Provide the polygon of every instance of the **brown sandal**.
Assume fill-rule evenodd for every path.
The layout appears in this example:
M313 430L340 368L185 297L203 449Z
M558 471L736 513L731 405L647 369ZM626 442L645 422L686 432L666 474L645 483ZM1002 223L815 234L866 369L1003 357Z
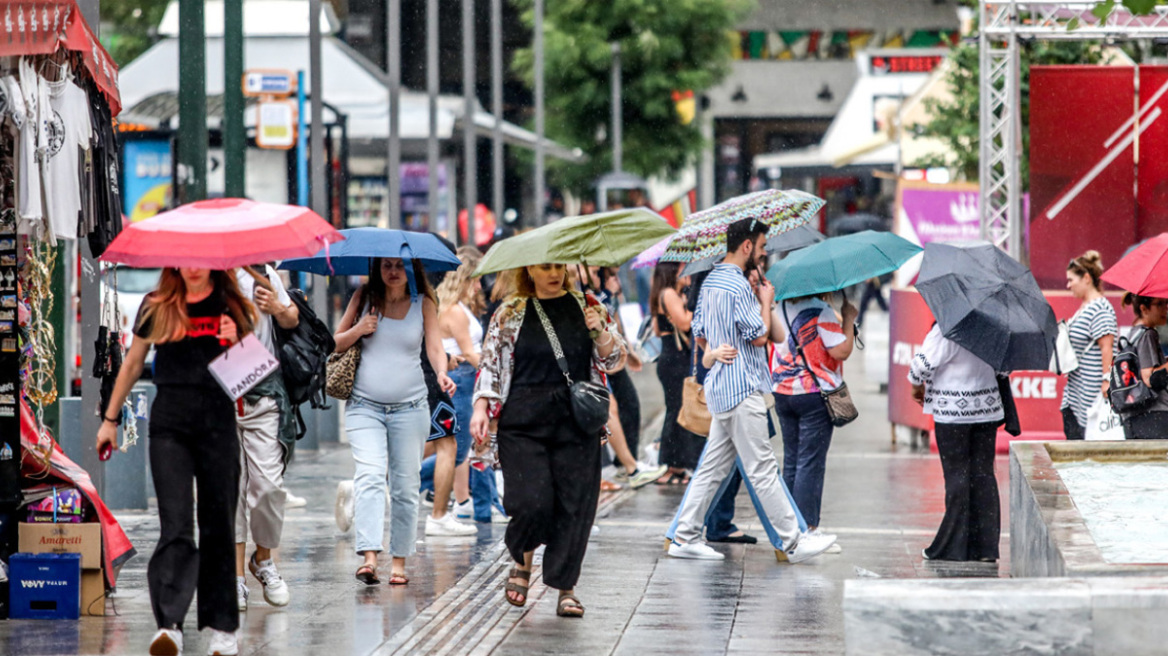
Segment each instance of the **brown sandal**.
M579 599L572 594L561 591L559 595L556 612L558 616L563 617L579 618L583 617L585 609Z
M392 586L397 586L406 585L409 583L409 579L405 573L397 572L392 572L389 579L388 584Z
M380 583L380 580L377 576L377 567L365 564L358 568L354 577L366 585L376 585Z
M523 585L508 581L505 585L505 598L512 606L522 607L526 604L529 585ZM530 580L531 570L526 571L513 567L511 570L508 578L520 578L526 581ZM516 593L523 596L523 601L516 601L509 593Z

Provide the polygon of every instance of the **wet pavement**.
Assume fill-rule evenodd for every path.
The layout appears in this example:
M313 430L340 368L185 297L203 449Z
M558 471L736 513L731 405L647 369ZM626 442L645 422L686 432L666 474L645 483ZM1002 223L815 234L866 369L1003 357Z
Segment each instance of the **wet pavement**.
M822 516L823 529L838 534L843 552L798 565L779 564L765 539L758 545L713 545L728 555L723 562L682 561L664 556L662 536L682 496L681 488L653 486L606 495L577 592L588 611L582 620L555 617L556 592L543 586L536 567L529 603L522 610L505 604L501 588L510 563L500 543L504 526L479 525L477 538L425 538L419 529L418 556L408 563L408 587L362 586L352 578L360 559L352 552L352 536L337 532L332 512L335 483L353 472L348 448L339 444L300 454L288 473L288 489L308 500L307 508L289 510L279 566L292 591L291 605L279 610L265 604L259 584L249 576L251 607L243 616L240 642L242 654L326 654L330 656L404 654L489 654L780 653L843 654L842 582L859 577L1008 576L1008 535L1004 530L1000 564L946 564L923 561L920 551L930 542L943 513L942 473L936 455L891 442L884 395L864 375L863 357L848 363L848 376L862 419L836 432L828 461ZM143 654L154 630L144 573L158 530L153 512L119 514L140 555L126 564L105 618L85 617L76 622L0 621L0 654ZM650 370L634 377L643 392L643 413L649 425L641 441L647 445L659 429L660 388ZM757 536L763 535L744 492L738 498L738 525ZM204 654L208 637L194 633L193 606L186 636L188 654ZM1003 502L1009 489L1006 459L999 456L998 475ZM1003 526L1008 528L1007 503L1003 503Z

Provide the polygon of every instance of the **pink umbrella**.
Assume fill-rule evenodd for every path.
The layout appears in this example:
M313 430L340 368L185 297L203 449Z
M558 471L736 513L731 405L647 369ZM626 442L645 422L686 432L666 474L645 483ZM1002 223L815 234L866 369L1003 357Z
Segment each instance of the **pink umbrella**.
M644 251L633 260L630 268L637 269L652 267L656 265L667 249L674 235L670 235Z
M127 225L104 252L100 259L136 267L188 267L220 270L277 260L314 255L329 244L344 240L343 236L316 213L304 207L256 202L244 199L225 198L193 202L149 219Z

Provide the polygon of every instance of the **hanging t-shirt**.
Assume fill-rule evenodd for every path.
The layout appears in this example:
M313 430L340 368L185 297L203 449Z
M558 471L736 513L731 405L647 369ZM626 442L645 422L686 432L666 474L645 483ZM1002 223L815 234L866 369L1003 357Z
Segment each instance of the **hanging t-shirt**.
M187 311L191 326L185 338L178 341L156 344L153 383L158 386L191 386L217 390L222 394L222 389L208 369L208 365L227 348L218 339L221 317L227 313L227 307L220 292L216 291L202 301L187 304ZM145 338L151 330L151 321L144 319L144 313L151 304L153 293L147 295L140 308L135 323L134 333L136 337Z
M87 94L73 82L66 67L62 81L45 83L49 92L49 112L46 125L47 139L45 146L46 167L44 184L48 222L56 238L75 239L78 235L81 208L80 175L83 151L89 151L92 134Z
M17 163L17 207L20 218L25 222L40 222L43 218L40 171L36 155L40 123L38 107L39 89L39 77L28 58L22 58L19 65L19 89L25 116L22 126L19 126L20 134Z

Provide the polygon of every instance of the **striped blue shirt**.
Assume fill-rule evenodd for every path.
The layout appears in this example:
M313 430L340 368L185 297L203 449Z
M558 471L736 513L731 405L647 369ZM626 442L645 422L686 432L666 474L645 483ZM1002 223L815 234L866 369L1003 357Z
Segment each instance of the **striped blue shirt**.
M713 413L729 412L755 392L768 392L770 373L767 362L765 347L757 346L750 343L766 333L759 303L741 269L731 264L719 263L703 283L692 325L693 337L706 339L710 348L728 344L738 349L738 357L728 366L717 361L706 376L704 388L709 410Z

